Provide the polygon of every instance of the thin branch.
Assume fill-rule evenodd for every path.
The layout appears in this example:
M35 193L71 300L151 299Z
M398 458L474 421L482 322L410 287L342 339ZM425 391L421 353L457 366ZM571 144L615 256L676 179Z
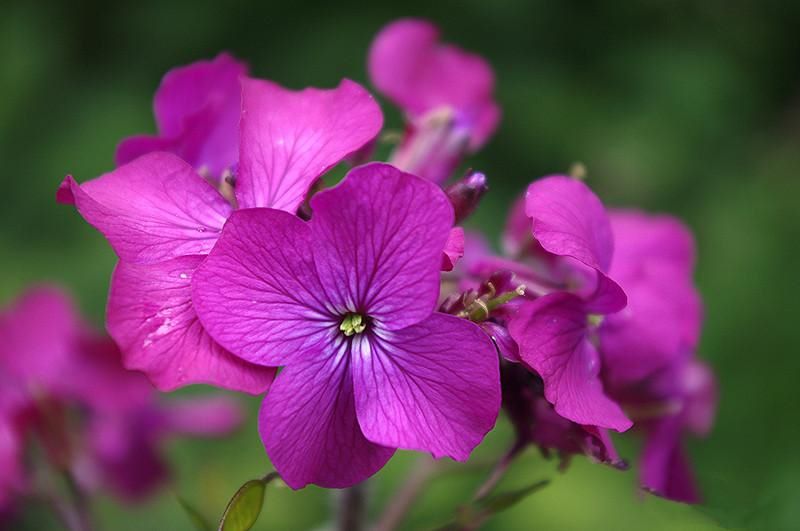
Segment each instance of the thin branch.
M479 487L473 497L473 502L481 500L488 496L502 479L513 461L522 451L526 446L525 441L517 440L512 446L495 465L487 478Z
M400 525L414 502L433 475L442 467L441 463L436 461L426 454L419 457L414 467L403 484L385 509L373 531L393 531Z

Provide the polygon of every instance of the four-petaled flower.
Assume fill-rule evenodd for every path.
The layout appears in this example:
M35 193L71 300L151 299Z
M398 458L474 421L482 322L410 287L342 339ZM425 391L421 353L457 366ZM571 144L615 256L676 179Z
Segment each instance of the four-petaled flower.
M203 325L220 344L249 362L267 366L284 366L261 406L259 427L265 448L283 479L294 489L312 483L328 487L347 487L370 476L383 466L397 448L414 449L463 461L494 425L500 404L498 358L490 339L474 323L434 311L438 296L441 254L453 222L453 210L446 196L437 186L385 164L376 163L353 169L339 186L319 193L312 198L313 217L309 223L279 210L255 209L234 212L214 249L195 274L194 301Z

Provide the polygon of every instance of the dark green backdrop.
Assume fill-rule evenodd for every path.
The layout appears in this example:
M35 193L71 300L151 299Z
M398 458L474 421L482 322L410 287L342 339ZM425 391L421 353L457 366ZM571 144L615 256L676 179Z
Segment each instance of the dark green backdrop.
M634 472L623 474L577 459L566 476L531 451L504 485L512 486L551 476L554 484L493 521L487 528L501 530L532 529L716 529L713 516L725 526L759 529L800 529L797 387L800 353L794 341L800 320L798 271L800 134L800 1L515 2L478 0L455 2L212 2L59 3L0 1L0 167L3 173L0 215L0 296L5 302L29 283L45 279L67 283L89 315L100 325L113 255L103 240L70 209L54 204L54 190L66 172L83 181L111 168L114 146L121 136L152 130L151 97L162 74L171 67L228 50L249 61L255 74L297 88L308 85L331 86L344 76L365 82L365 55L372 36L386 22L401 15L425 15L442 26L447 39L484 54L496 68L504 120L497 136L472 164L488 174L493 190L473 222L496 238L509 202L533 177L564 170L576 159L588 166L590 182L609 203L677 213L693 227L699 242L698 282L707 304L701 354L715 366L721 382L721 404L716 427L710 439L690 445L709 504L701 511L636 494ZM181 442L168 447L176 462L174 488L215 518L239 483L268 469L251 419L236 440L221 442ZM259 530L318 529L329 506L329 493L314 488L298 493L271 487ZM124 509L105 499L97 507L105 529L181 529L190 526L168 490L147 505ZM409 530L442 523L455 505L465 499L483 472L471 471L439 479L409 520ZM380 506L413 458L401 454L375 481L373 503ZM498 451L507 432L502 428L478 453L479 460ZM31 514L29 526L38 529L47 524ZM389 125L399 126L398 115L387 108ZM635 448L621 445L628 456Z

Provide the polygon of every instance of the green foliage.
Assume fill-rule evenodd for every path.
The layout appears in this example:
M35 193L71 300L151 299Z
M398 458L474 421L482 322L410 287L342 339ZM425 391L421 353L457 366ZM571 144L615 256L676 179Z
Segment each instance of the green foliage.
M219 531L248 531L254 526L261 512L263 504L266 487L272 480L278 477L274 472L261 479L247 481L237 491L229 502L220 520Z

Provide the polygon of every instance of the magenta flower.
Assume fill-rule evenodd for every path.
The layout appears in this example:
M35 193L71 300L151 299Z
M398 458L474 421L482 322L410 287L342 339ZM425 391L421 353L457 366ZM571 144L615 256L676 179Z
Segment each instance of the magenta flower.
M176 154L205 176L216 178L233 169L238 160L239 125L241 106L241 92L240 79L247 74L247 66L225 53L221 53L212 60L199 61L186 66L174 68L165 75L155 95L153 106L159 134L155 136L135 136L123 140L117 148L116 163L121 166L147 153L164 151Z
M194 300L202 322L218 342L247 361L266 366L285 365L265 399L260 412L259 430L269 457L287 484L297 489L311 483L327 487L348 487L380 470L398 447L464 460L494 424L501 403L497 356L489 338L474 323L434 311L438 296L441 255L453 221L453 210L446 196L437 186L381 163L353 169L340 185L312 197L313 216L310 223L278 210L257 209L233 213L219 242L195 274Z
M127 367L145 372L160 390L170 390L192 383L205 383L252 393L264 392L274 376L274 370L255 366L235 357L210 338L198 320L191 301L192 273L216 243L223 225L235 208L269 207L294 213L304 200L310 187L323 173L378 134L383 118L373 98L360 86L346 79L333 90L306 89L295 93L270 82L243 78L240 156L234 189L223 195L201 177L189 164L168 153L150 153L108 174L80 185L68 176L59 191L59 201L74 204L86 220L104 234L120 258L112 280L107 313L107 328L122 350Z
M500 110L493 98L494 74L484 59L453 46L438 43L439 31L431 22L415 19L401 19L386 26L375 38L369 54L368 67L371 79L376 88L402 109L408 116L411 130L391 159L392 163L405 170L437 182L443 182L458 165L465 154L481 147L496 129L500 116Z
M697 503L700 499L682 443L683 436L688 433L700 436L707 434L713 421L716 399L716 388L712 370L692 357L698 344L701 319L701 303L692 281L695 251L691 233L682 223L668 216L651 216L637 212L612 212L611 219L616 245L611 272L628 294L628 306L622 311L607 317L598 330L600 351L603 359L604 383L610 394L629 411L631 416L645 431L646 441L641 458L641 484L650 492L678 501Z
M624 289L629 300L625 309L606 318L598 330L605 372L604 378L608 384L618 387L632 384L659 370L693 354L698 344L702 311L700 299L693 285L692 279L695 251L691 232L676 219L666 216L649 216L643 213L618 211L610 215L615 241L615 253L610 272Z
M613 239L610 222L600 201L583 183L568 177L550 177L535 182L527 189L525 210L532 223L532 235L544 251L565 261L571 272L562 279L567 286L575 286L570 292L557 292L548 294L522 305L518 313L509 323L509 331L519 346L521 359L543 378L545 396L558 414L579 424L610 428L620 431L628 429L632 424L618 404L606 395L600 378L601 360L591 337L596 331L593 315L604 315L618 311L626 305L626 297L620 287L607 276L613 254Z
M33 456L26 452L32 437L43 447L47 465L59 472L69 471L75 474L82 488L110 489L122 498L137 498L149 493L167 477L168 467L160 451L161 442L174 435L222 436L240 424L242 417L238 405L225 397L192 398L183 402L159 403L152 387L142 374L123 369L117 346L106 336L97 334L80 319L67 296L56 287L33 288L0 314L0 513L12 506L17 499L30 493L37 484L26 480L37 475L29 470ZM47 333L42 332L43 322L47 325Z

